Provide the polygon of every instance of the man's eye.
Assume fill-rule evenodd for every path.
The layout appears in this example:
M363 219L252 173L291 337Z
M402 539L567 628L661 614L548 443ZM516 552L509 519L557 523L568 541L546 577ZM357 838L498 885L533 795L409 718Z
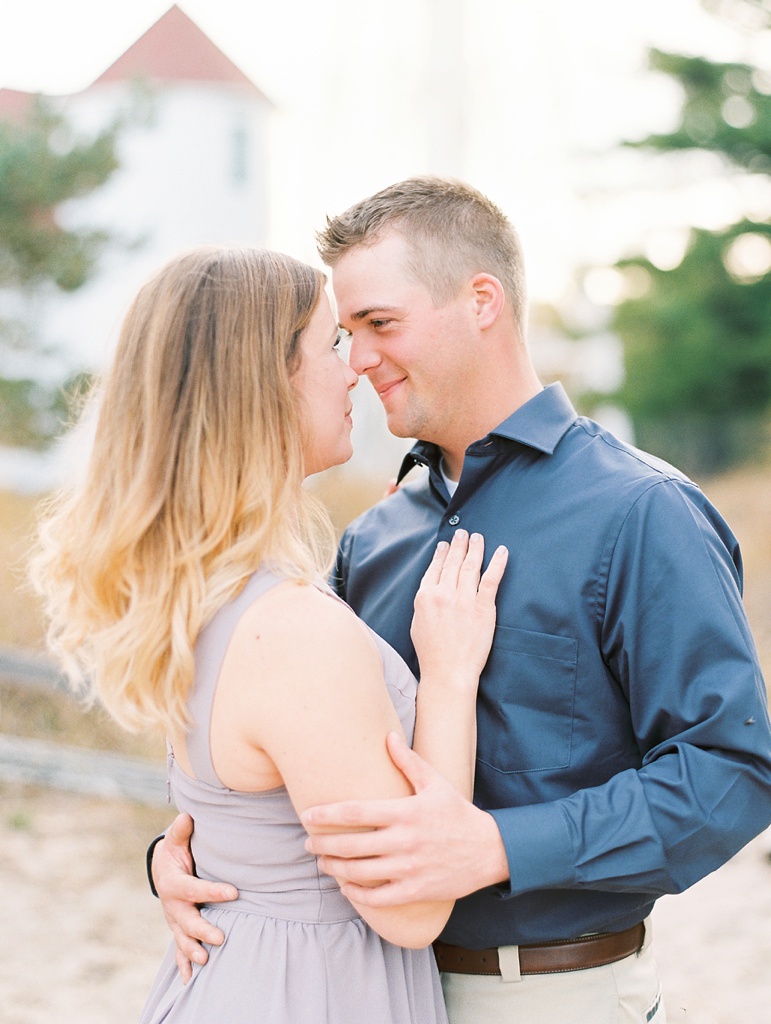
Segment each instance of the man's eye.
M389 319L374 319L370 321L370 325L376 329L385 326L391 322Z

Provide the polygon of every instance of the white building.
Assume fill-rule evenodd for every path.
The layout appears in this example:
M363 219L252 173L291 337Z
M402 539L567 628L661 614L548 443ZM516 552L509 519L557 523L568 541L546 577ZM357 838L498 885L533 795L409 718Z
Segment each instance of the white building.
M46 343L60 346L75 367L99 368L114 338L125 308L141 283L171 256L186 247L209 243L261 245L266 243L268 210L266 134L271 105L257 86L238 69L176 5L172 7L88 88L72 96L51 98L78 130L92 135L112 122L119 112L136 111L117 144L120 167L101 190L62 209L59 216L70 225L87 225L107 229L123 242L108 249L98 272L84 288L70 294L51 293L36 320ZM26 94L0 89L0 116L20 116Z
M267 133L271 104L257 87L175 4L90 86L78 94L46 98L85 136L95 135L122 113L130 115L118 143L119 168L101 189L60 209L57 215L69 226L83 225L106 230L121 240L106 251L93 278L78 291L63 294L51 286L11 306L31 323L40 342L62 354L55 362L69 371L101 369L116 338L124 312L139 286L170 257L185 248L201 244L266 244L268 228ZM45 455L0 450L0 486L24 490L44 489L65 473L69 460L58 447ZM35 95L0 88L0 118L22 121Z
M344 161L323 159L317 167L306 155L320 151L321 138L344 138L351 111L343 97L356 96L354 123L367 118L372 98L363 86L368 77L345 72L345 92L313 90L313 103L324 105L323 117L315 106L302 126L294 124L291 147L268 152L268 129L273 107L261 90L175 5L87 88L75 95L49 98L85 133L96 133L145 97L139 108L147 113L123 130L119 143L120 168L102 189L58 212L70 224L105 228L133 247L117 245L107 251L97 273L85 287L67 295L51 289L26 312L44 341L66 353L69 369L100 369L115 340L124 311L140 284L178 250L202 243L269 245L272 238L298 238L296 255L314 260L309 241L327 209L336 212L359 195L422 167L388 163L389 149L376 155L383 179L346 195ZM486 150L471 133L466 78L457 71L464 53L462 3L430 0L425 31L443 26L441 38L426 50L432 59L414 82L428 115L412 129L421 136L426 167L441 173L465 173L464 153ZM379 401L364 380L354 393L355 455L345 472L379 478L394 472L408 443L387 433ZM46 487L51 480L51 458L43 465L17 453L11 460L0 453L0 486ZM565 372L565 355L579 376L586 354L539 336L533 339L533 356L547 379ZM0 117L19 119L33 99L32 94L0 88ZM412 123L390 99L389 116L398 116L407 127ZM314 197L322 187L326 197L316 209ZM418 33L409 45L422 46L426 39ZM470 176L487 188L485 176ZM370 62L360 52L356 60Z

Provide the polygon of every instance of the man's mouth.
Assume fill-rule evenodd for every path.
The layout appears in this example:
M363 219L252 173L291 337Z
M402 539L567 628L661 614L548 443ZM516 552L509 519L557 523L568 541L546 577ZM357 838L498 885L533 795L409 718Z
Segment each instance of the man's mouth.
M405 378L401 378L384 383L375 385L375 388L381 401L383 401L401 384L402 384Z

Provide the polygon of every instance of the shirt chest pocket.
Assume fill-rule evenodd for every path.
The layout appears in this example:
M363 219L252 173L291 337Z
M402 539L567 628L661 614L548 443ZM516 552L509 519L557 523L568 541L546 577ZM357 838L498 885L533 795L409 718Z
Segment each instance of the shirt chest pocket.
M478 700L478 760L498 772L509 773L552 770L569 767L573 735L577 664L578 641L573 638L496 626L493 646L481 681Z

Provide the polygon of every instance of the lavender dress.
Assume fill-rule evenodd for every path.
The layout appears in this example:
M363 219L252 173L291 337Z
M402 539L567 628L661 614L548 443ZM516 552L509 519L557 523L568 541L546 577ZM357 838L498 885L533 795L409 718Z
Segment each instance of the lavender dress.
M331 878L320 871L315 858L304 850L305 833L284 787L256 793L238 792L224 787L213 770L209 746L209 724L217 678L234 628L250 603L282 580L263 568L250 579L241 594L217 613L196 644L196 676L189 706L195 725L188 734L188 754L197 779L184 773L170 756L170 778L177 807L194 817L193 855L199 877L233 882L240 892L237 901L204 907L203 914L227 935L223 946L209 948L209 961L203 968L194 964L192 980L184 987L177 974L172 943L158 972L141 1017L141 1023L190 1022L197 1024L446 1024L447 1020L439 981L431 949L407 950L383 940L362 920ZM386 685L409 740L414 728L415 679L396 652L373 633L382 656Z

